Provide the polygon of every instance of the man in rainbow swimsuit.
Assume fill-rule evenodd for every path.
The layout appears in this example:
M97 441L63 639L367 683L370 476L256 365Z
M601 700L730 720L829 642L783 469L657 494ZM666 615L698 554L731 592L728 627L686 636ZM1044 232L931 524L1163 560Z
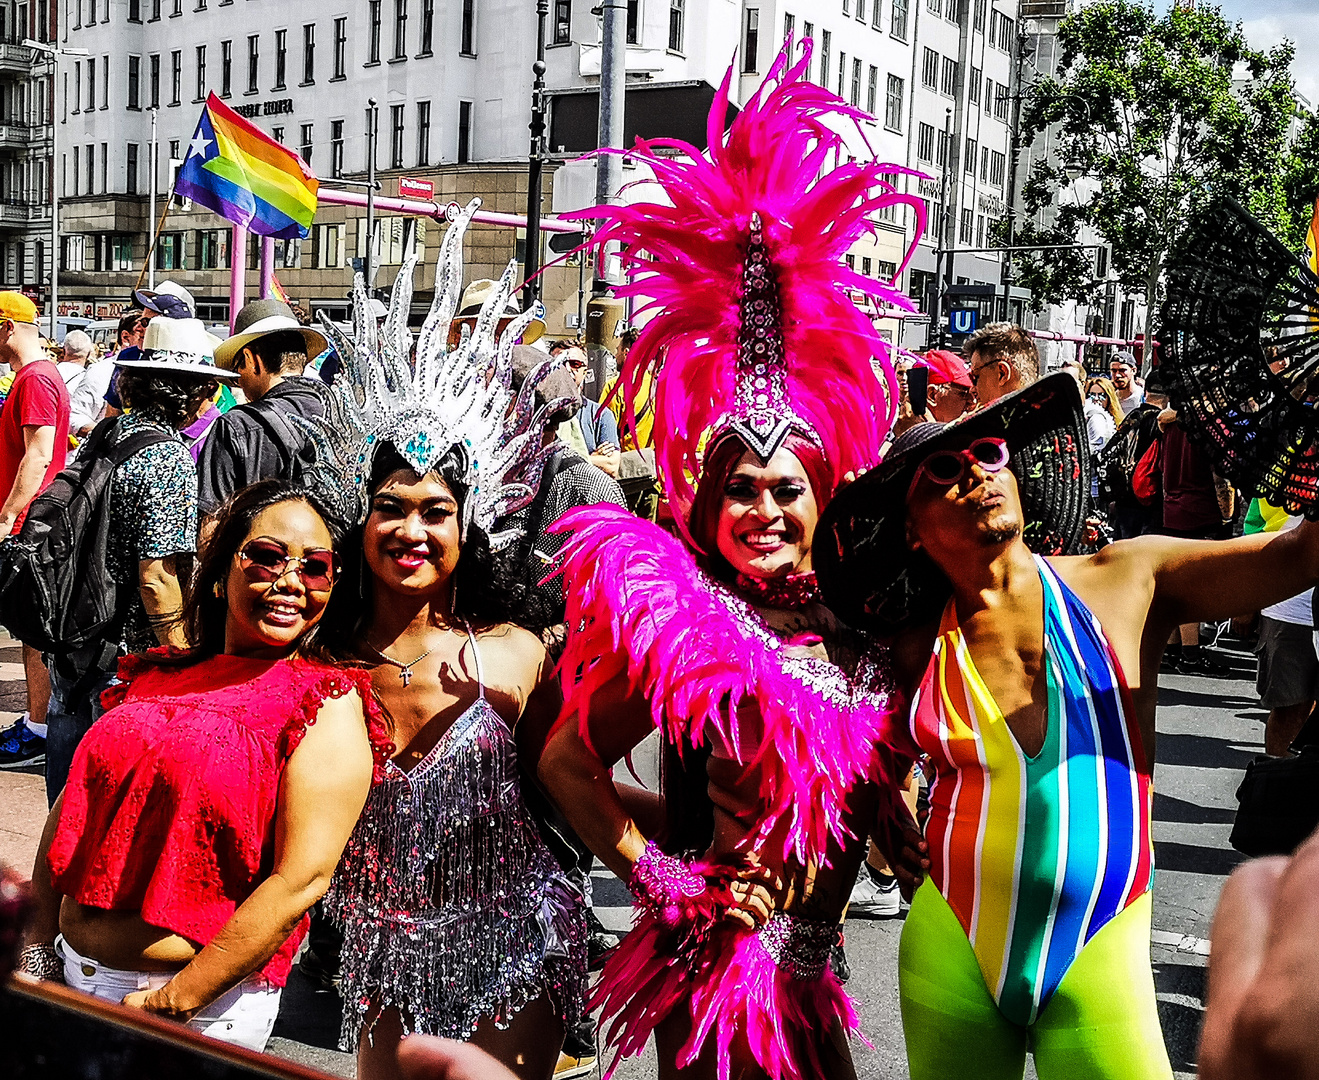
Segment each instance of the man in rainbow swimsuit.
M1217 543L1150 536L1116 543L1091 556L1041 557L1031 550L1062 548L1083 529L1084 500L1073 500L1066 488L1086 479L1080 396L1065 374L1049 378L953 425L922 424L903 434L883 464L841 495L819 526L834 531L840 573L820 572L828 601L833 580L852 596L854 621L896 630L896 663L911 692L910 735L933 769L927 824L930 873L913 898L899 953L903 1021L912 1079L1020 1080L1029 1049L1042 1080L1171 1078L1159 1022L1149 955L1153 854L1150 823L1157 675L1163 644L1180 623L1226 618L1296 594L1319 580L1319 523Z

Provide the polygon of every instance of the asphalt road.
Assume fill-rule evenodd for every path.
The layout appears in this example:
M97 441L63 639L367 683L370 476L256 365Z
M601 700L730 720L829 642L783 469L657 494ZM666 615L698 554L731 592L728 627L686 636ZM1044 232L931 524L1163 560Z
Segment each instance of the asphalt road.
M1247 761L1262 751L1264 711L1259 708L1253 686L1254 659L1246 653L1230 651L1220 655L1234 667L1232 678L1161 676L1154 800L1156 860L1152 954L1161 1021L1176 1076L1193 1077L1201 1016L1209 931L1215 905L1225 877L1243 858L1228 846L1237 785ZM874 1047L854 1047L859 1076L866 1080L903 1080L907 1075L897 1001L897 949L902 926L901 917L889 920L849 920L845 946L854 972L848 988L856 1000L863 1031ZM285 993L271 1051L344 1078L353 1076L352 1059L334 1049L338 1026L338 1002L334 994L315 991L296 968ZM46 809L39 770L0 772L0 857L22 866L30 864ZM603 869L595 874L596 909L611 930L627 927L627 892ZM0 709L18 709L22 688L17 651L0 642ZM642 1058L624 1063L614 1075L622 1080L654 1077L653 1048ZM0 723L8 723L14 712L0 712ZM603 1060L594 1075L603 1075Z

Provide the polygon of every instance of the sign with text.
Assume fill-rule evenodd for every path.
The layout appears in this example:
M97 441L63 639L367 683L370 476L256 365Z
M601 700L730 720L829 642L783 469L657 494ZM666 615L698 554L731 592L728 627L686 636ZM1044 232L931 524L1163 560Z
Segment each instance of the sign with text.
M398 181L398 194L400 198L416 198L428 200L433 200L434 184L431 180L409 177L400 177Z

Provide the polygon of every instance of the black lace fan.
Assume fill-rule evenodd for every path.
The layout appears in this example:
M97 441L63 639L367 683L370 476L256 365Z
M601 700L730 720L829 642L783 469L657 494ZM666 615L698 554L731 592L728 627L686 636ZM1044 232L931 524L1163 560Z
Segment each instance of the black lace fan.
M1160 336L1166 352L1160 367L1183 426L1211 456L1216 470L1243 491L1313 520L1319 519L1319 277L1235 201L1223 198L1197 215L1179 240L1170 260Z

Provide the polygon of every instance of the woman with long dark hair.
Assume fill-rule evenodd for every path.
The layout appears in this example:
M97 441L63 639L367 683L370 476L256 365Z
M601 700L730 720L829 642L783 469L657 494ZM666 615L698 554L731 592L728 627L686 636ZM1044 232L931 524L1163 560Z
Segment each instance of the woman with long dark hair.
M120 683L105 693L109 710L90 730L75 755L67 786L51 812L33 873L39 912L23 955L25 970L42 977L60 977L78 989L179 1020L209 1035L261 1050L273 1027L282 988L306 927L306 913L324 892L388 747L372 704L366 673L325 661L318 630L337 577L340 530L315 496L281 481L266 481L245 489L226 505L203 554L185 615L190 650L155 650L120 664Z
M473 333L451 349L446 321L461 274L461 237L476 203L449 229L436 279L442 283L410 364L406 321L413 263L402 267L381 341L373 319L358 319L357 341L339 343L344 366L333 386L325 430L317 441L334 486L352 495L350 515L362 525L348 562L358 579L341 597L340 646L369 669L396 751L362 813L325 904L345 933L341 952L342 1048L356 1049L361 1080L399 1076L398 1043L412 1032L473 1041L526 1080L552 1076L564 1034L580 1010L587 972L584 903L543 842L522 795L517 743L527 725L544 729L559 707L553 667L538 636L510 621L525 602L520 575L506 567L501 552L518 534L499 523L531 500L543 461L542 430L561 400L533 406L542 372L534 372L512 396L510 346L535 313L518 317L498 341L495 332L513 284L512 267L486 302Z

